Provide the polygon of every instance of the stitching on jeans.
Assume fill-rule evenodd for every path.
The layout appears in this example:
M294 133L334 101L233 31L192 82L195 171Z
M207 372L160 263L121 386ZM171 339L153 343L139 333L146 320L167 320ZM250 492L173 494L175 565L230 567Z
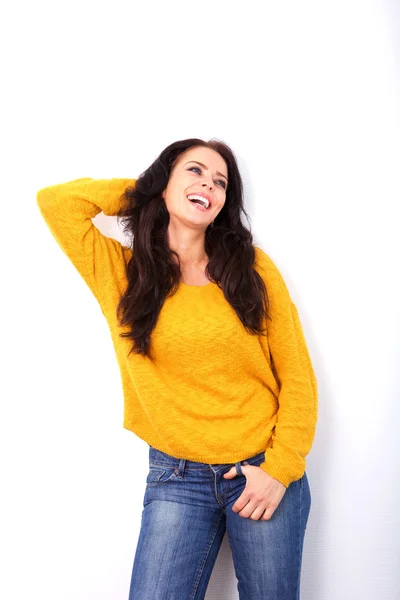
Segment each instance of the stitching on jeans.
M175 464L167 463L160 463L150 462L148 467L160 467L165 468L178 469L179 467L179 462ZM189 467L191 471L192 470L206 470L209 468L207 467ZM185 472L188 468L187 465L186 467L185 465Z

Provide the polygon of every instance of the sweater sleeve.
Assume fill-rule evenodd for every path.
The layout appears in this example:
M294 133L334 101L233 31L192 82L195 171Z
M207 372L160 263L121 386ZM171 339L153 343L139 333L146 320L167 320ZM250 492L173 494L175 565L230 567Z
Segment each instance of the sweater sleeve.
M290 483L299 479L303 476L306 466L305 458L311 448L315 436L318 402L317 383L297 309L290 297L289 292L281 275L267 256L269 263L269 269L272 273L270 280L273 284L270 288L272 322L268 330L268 345L274 371L279 384L279 405L275 427L272 434L272 445L265 450L265 460L259 467L288 487Z
M109 216L115 216L122 207L124 191L135 184L135 179L116 178L105 179L82 178L40 189L37 193L36 200L40 211L53 236L61 248L71 261L83 278L100 304L104 287L116 268L117 263L124 258L123 247L119 242L102 234L93 223L91 219L102 211Z

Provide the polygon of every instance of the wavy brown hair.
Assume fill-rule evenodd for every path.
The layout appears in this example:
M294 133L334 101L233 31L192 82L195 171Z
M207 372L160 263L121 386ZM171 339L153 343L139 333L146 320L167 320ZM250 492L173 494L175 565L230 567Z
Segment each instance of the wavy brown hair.
M126 266L128 285L117 306L117 316L121 326L130 325L130 330L119 335L133 340L131 351L152 358L151 347L151 333L156 324L165 298L176 293L181 277L179 255L169 247L168 240L169 213L162 196L177 158L187 149L198 146L205 146L219 153L227 165L228 175L225 204L215 219L213 227L208 226L205 232L205 251L209 260L206 269L206 275L223 290L224 295L249 333L262 335L265 330L261 328L263 317L269 318L269 298L263 279L253 268L255 253L251 231L242 224L242 214L249 218L244 208L243 195L243 186L236 159L228 145L214 138L207 142L196 137L175 142L166 147L151 165L136 179L134 184L126 189L121 199L123 207L116 216L123 229L132 239L132 257Z

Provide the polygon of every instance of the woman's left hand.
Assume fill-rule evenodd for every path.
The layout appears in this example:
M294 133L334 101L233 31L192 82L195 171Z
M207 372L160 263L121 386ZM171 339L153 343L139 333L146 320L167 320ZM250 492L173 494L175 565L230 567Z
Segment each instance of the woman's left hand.
M271 476L259 466L247 465L241 465L243 473L246 477L246 486L242 493L233 505L232 510L244 518L250 517L253 520L269 520L278 506L287 488L279 481ZM231 479L237 476L236 466L233 466L228 472L224 474L224 478Z

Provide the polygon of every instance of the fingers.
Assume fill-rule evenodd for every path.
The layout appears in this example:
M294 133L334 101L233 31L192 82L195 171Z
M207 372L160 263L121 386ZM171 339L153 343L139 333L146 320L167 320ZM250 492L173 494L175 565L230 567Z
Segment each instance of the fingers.
M272 516L275 511L275 507L264 507L261 505L256 506L255 504L248 503L245 508L238 513L240 517L245 518L249 518L253 520L269 520Z

